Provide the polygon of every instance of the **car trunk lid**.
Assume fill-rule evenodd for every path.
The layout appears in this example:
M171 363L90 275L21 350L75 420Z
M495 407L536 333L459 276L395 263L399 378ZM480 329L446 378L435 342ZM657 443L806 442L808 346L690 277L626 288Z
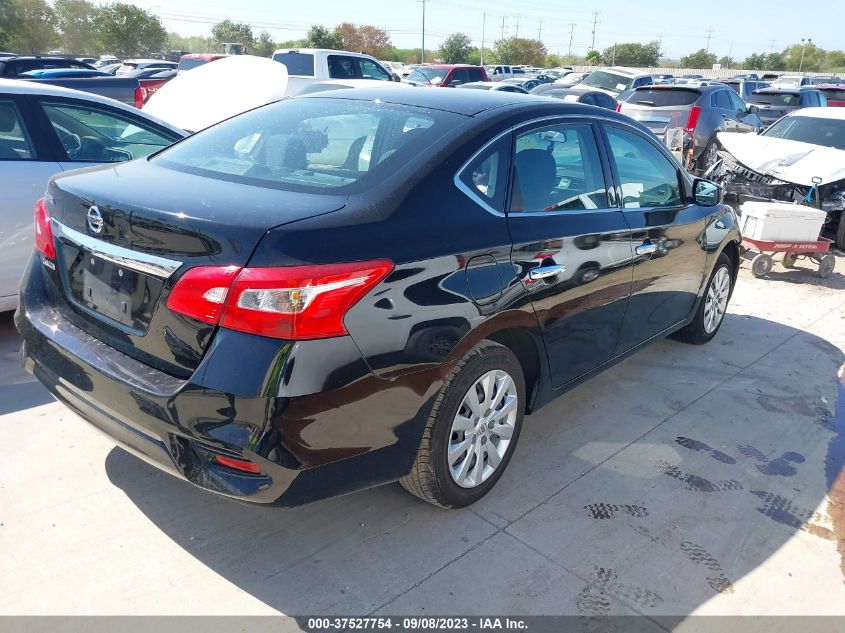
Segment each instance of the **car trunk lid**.
M343 208L347 196L303 194L228 182L182 173L141 161L120 165L83 170L55 178L49 186L47 200L56 246L57 304L67 318L77 326L132 357L174 375L188 376L197 366L213 336L214 327L172 312L166 306L167 296L176 279L192 267L206 265L245 265L258 242L273 227Z
M642 123L664 141L667 130L677 128L686 128L693 106L700 96L700 92L692 89L685 89L650 87L636 90L627 101L622 103L621 112Z

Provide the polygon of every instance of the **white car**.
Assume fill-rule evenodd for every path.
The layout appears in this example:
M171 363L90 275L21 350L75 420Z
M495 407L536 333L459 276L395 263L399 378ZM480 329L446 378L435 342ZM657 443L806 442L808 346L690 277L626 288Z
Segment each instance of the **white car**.
M814 201L812 205L827 212L824 230L833 237L838 248L845 250L845 108L827 107L811 107L795 110L781 118L759 135L745 134L718 133L717 138L721 146L722 163L714 166L714 174L726 187L729 193L742 197L751 194L754 199L766 198L782 202L795 202L796 197Z
M580 83L593 89L601 91L615 98L623 92L642 86L649 85L654 81L651 74L624 67L607 67L590 73Z
M32 253L34 240L33 217L35 202L44 194L48 180L52 175L74 169L144 157L184 137L185 132L128 105L96 95L49 85L16 80L0 79L0 205L3 212L0 216L0 311L15 309L18 302L18 283ZM47 126L38 125L43 121L48 122Z
M381 61L381 64L389 71L401 79L406 77L411 73L411 69L407 68L403 62L393 61Z
M288 76L286 96L294 96L300 93L305 87L318 81L364 79L386 81L392 81L391 73L383 67L382 63L367 54L325 49L306 49L279 49L273 53L272 60L286 66Z

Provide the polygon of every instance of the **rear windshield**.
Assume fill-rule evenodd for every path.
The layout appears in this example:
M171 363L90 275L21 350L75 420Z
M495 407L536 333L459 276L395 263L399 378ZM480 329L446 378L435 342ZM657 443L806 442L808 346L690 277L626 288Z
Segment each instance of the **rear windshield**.
M701 96L698 91L687 89L637 89L627 100L628 103L653 107L684 106L693 104Z
M178 64L178 70L181 71L189 70L208 63L208 61L201 58L189 58L187 59L181 59Z
M759 105L787 106L798 106L800 99L799 94L785 93L757 94L755 93L748 97L747 101L752 104Z
M776 122L762 134L766 136L797 141L828 147L845 150L845 120L840 120L799 116L787 116Z
M582 80L582 84L607 90L617 93L620 93L628 88L632 81L632 78L622 75L605 71L594 71Z
M203 131L157 155L153 160L162 166L180 171L218 179L292 191L350 193L368 188L402 166L414 162L421 151L445 136L451 137L464 117L453 113L364 101L304 97L277 102L246 113Z
M839 89L822 89L823 93L828 100L841 101L845 101L845 87Z
M289 75L311 77L315 76L314 67L314 58L313 54L293 52L287 53L278 53L273 55L273 60L281 63L285 65Z

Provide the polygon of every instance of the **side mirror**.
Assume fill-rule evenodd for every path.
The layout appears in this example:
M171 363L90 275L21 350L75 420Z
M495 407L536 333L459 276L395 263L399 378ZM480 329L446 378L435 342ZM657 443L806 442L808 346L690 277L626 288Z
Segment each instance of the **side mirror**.
M748 112L752 114L757 114L759 111L759 107L753 104L748 106Z
M696 179L693 186L693 196L696 204L705 207L711 207L722 203L724 196L724 191L722 187L715 183L704 179Z
M455 87L461 85L463 82L460 80L451 80L449 83L449 87Z

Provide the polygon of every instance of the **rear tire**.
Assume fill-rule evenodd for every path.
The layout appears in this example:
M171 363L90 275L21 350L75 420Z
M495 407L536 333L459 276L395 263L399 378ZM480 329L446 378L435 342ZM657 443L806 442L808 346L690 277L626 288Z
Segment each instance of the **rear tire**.
M765 277L772 269L773 263L772 257L764 253L760 253L753 258L751 264L751 271L753 276L757 278Z
M713 138L707 145L697 160L696 166L699 171L703 173L718 159L718 149L719 147L717 141Z
M523 373L518 360L508 348L490 341L482 341L457 363L438 394L426 424L417 456L409 474L399 480L407 491L425 501L444 508L461 508L476 502L491 490L503 473L515 449L523 421L526 398ZM468 404L477 409L474 413Z
M798 258L798 254L791 252L786 252L783 256L782 263L784 267L789 268L794 268Z
M692 344L703 344L708 342L715 336L722 325L734 284L734 272L730 258L723 252L717 260L708 282L704 293L692 322L677 332L675 336L678 340Z

